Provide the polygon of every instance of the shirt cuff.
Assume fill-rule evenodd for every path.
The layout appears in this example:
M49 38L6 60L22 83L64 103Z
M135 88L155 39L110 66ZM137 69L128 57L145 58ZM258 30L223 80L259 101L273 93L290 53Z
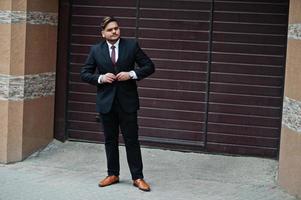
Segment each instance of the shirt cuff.
M133 70L129 72L129 74L132 80L133 79L138 79L137 74L136 76L135 70L134 72Z
M98 83L101 84L102 84L102 81L103 75L100 75L98 79Z

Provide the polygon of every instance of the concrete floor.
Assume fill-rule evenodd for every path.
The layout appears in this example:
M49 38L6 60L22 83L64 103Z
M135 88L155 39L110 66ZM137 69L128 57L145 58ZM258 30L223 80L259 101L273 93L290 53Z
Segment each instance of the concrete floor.
M142 148L145 180L152 186L152 192L143 192L134 187L130 178L124 147L120 147L121 168L120 183L104 188L98 188L98 181L106 176L106 162L104 148L102 144L71 142L62 143L55 140L41 151L36 153L22 162L6 165L0 164L0 200L97 200L136 200L182 200L186 199L193 200L297 200L280 188L276 183L278 162L275 160L250 157L238 157L192 153L188 153L165 150Z

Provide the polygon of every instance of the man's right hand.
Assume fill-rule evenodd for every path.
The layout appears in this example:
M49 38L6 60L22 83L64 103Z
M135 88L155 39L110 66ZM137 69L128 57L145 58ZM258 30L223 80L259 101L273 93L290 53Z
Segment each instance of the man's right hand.
M102 83L111 83L116 80L116 76L113 74L111 73L107 73L103 75L102 78Z

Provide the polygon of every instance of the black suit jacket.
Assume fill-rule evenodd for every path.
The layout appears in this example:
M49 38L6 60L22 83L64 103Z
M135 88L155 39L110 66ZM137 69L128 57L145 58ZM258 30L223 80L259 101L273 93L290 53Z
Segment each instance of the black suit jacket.
M144 53L135 40L120 38L117 64L114 67L110 57L108 46L106 41L104 41L91 47L90 52L83 67L82 68L80 76L83 81L93 85L97 86L96 111L102 113L107 113L111 110L114 98L118 98L120 104L125 112L136 112L139 108L139 101L137 89L136 80L131 79L126 81L115 81L109 85L109 83L99 84L98 79L100 74L105 74L109 72L115 74L117 74L122 71L127 72L134 70L138 78L137 80L140 80L152 74L155 70L153 63L148 56Z

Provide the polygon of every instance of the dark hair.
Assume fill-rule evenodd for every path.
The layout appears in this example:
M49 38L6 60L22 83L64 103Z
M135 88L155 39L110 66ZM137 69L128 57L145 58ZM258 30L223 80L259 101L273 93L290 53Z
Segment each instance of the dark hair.
M104 30L109 23L112 22L117 22L117 21L114 17L108 16L106 17L104 17L102 21L101 26L102 30Z

